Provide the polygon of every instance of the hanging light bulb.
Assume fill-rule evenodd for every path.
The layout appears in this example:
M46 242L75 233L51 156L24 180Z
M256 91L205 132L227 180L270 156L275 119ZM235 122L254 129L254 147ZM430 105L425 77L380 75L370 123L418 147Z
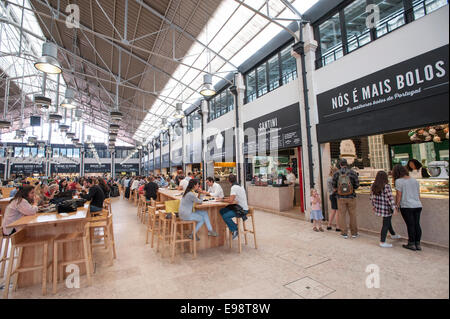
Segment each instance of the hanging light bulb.
M57 60L57 52L58 54L57 46L53 43L47 42L43 44L42 51L42 56L36 61L34 65L36 69L42 72L49 74L58 74L62 73L62 68L60 64Z
M38 107L42 109L48 109L52 102L53 101L49 98L42 95L37 94L35 95L34 96L34 104Z
M206 97L214 96L216 93L216 92L212 84L212 75L210 74L205 74L204 77L203 85L200 91L200 94Z
M61 107L69 109L74 109L77 107L75 99L75 91L69 88L67 88L65 94L65 98L63 102L61 103Z
M182 109L182 103L177 103L176 106L176 113L174 114L174 118L179 119L181 119L185 117L185 115Z

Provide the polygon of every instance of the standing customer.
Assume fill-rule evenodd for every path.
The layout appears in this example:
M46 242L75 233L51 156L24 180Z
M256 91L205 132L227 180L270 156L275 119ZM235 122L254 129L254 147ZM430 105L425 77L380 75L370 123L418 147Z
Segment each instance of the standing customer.
M191 179L186 189L180 202L179 211L179 215L182 220L188 220L197 222L195 230L195 235L204 223L205 223L208 230L208 236L218 237L218 235L213 229L209 217L208 212L199 210L193 211L194 204L203 204L203 195L205 192L201 190L199 181L195 179ZM200 193L200 197L197 197L196 192ZM196 241L201 239L196 235ZM192 238L193 234L189 236Z
M420 200L420 186L417 180L409 176L408 170L403 165L396 165L393 170L393 176L397 193L396 196L396 204L400 209L403 218L407 226L408 236L408 244L402 246L405 248L412 250L422 250L420 243L422 232L420 224L420 217L422 209L422 204Z
M127 197L127 200L130 196L130 185L131 187L130 183L131 183L129 176L126 176L125 180L123 181L123 185L125 189L125 193L124 195L126 199Z
M352 238L357 238L358 236L357 218L356 211L356 195L355 191L359 186L359 180L357 174L352 170L348 166L347 160L343 158L340 160L339 165L340 169L333 175L333 188L337 193L339 214L338 215L339 227L341 231L342 238L348 239L348 228L346 220L347 211L350 217L350 229L352 234Z
M322 232L324 231L321 225L321 221L323 220L323 216L321 206L321 200L317 190L313 189L311 189L311 212L310 216L313 221L313 230L317 232L321 231Z
M244 188L237 183L237 179L235 175L230 174L228 178L229 181L232 185L230 193L230 197L221 200L230 204L226 207L221 209L220 213L223 219L232 233L232 239L237 238L238 234L238 229L237 224L233 222L232 218L237 217L242 217L244 221L247 219L246 215L248 212L248 206L246 193Z
M381 234L380 246L384 248L391 248L393 244L386 243L386 239L388 231L393 239L399 239L400 235L396 235L391 223L392 217L397 211L397 207L394 200L391 187L388 181L388 174L384 171L379 171L376 176L375 180L371 187L371 191L370 198L373 208L373 212L378 216L383 217L383 224Z
M335 219L336 225L336 232L340 232L341 230L339 229L338 220L338 209L337 194L334 188L333 187L333 178L334 174L339 170L337 168L333 166L330 170L329 176L327 180L327 185L329 197L331 204L331 214L330 212L328 223L327 230L332 230L332 224Z

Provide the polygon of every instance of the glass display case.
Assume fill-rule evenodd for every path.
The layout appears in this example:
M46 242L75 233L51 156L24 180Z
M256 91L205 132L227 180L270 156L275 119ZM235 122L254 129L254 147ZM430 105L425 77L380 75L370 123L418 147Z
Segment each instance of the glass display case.
M420 186L420 190L421 196L426 197L449 199L449 180L447 179L428 178L424 179L418 179ZM357 194L370 194L371 186L375 178L369 177L360 176L360 187L356 191ZM393 184L392 177L389 177L389 180L392 186ZM395 194L395 190L393 186L393 190Z
M289 157L281 157L259 156L253 157L254 176L259 177L262 181L266 181L275 178L280 174L286 175L287 173L286 168L289 167Z
M214 165L214 177L219 179L219 181L227 181L230 174L232 174L236 175L236 163L234 162L215 162Z

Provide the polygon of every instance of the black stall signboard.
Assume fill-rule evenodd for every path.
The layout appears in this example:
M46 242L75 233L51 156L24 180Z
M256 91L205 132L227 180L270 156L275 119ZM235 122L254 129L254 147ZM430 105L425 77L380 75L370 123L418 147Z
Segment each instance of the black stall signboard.
M110 173L111 169L111 164L85 164L85 167L84 172L87 173Z
M79 173L80 171L80 164L64 163L62 164L51 164L51 169L52 173Z
M44 164L12 164L11 167L11 174L23 174L27 175L32 174L43 174L44 172Z
M138 173L139 171L139 164L134 163L126 164L117 164L116 162L115 167L116 174L117 173L123 173L121 172L131 173L133 172Z
M164 168L169 168L170 166L170 157L168 152L167 154L163 154L162 156L162 160L161 167Z
M301 139L300 116L299 104L297 103L244 123L244 154L254 154L265 149L265 150L286 149L301 146Z
M371 126L376 125L382 131L397 129L391 125L393 117L402 122L396 124L405 126L425 124L429 122L439 122L439 118L448 120L448 100L444 98L448 93L449 74L448 76L449 46L447 45L376 72L317 95L319 119L318 135L320 140L325 140L332 135L339 137L356 126L360 129L352 135L376 133L377 129L371 130Z

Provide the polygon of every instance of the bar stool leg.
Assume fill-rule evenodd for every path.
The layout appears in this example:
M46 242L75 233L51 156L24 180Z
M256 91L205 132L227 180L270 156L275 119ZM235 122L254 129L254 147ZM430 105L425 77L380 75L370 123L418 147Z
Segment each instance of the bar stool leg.
M194 250L194 260L197 256L197 248L196 244L197 246L196 236L193 236L192 239ZM196 228L196 222L193 223L193 228L192 232L194 233Z
M171 263L175 262L174 261L175 253L176 244L175 246L176 240L177 224L175 223L172 227L172 233L171 252ZM180 226L182 226L181 224Z
M242 250L241 241L241 222L242 222L240 218L237 218L238 232L238 242L239 248L239 252L240 254Z
M257 244L256 235L255 224L253 215L251 216L252 220L252 227L254 239L255 249L257 249Z
M58 244L55 240L53 247L53 286L52 293L55 294L56 294L57 290L58 276L57 272L58 268Z
M9 244L10 238L6 237L6 241L2 258L2 264L0 272L1 276L0 278L3 278L5 270L6 262L7 254L8 256ZM12 256L15 254L11 254ZM3 238L2 241L3 243ZM1 253L1 248L0 251ZM9 257L11 258L11 256ZM9 260L11 261L11 259Z
M13 264L14 259L10 259L10 261L8 264L7 275L4 286L4 290L3 297L4 299L8 299L10 282L12 272ZM12 254L14 254L15 250L15 246L13 244L11 247Z
M48 243L44 243L43 261L42 280L42 293L45 297L46 294L47 280L47 270L48 264L47 266L48 254Z
M4 267L3 265L5 261L4 261L2 257L1 261L0 261L2 265L1 264L1 269L3 269L3 271L0 274L0 278L3 278L4 274ZM3 235L0 239L0 255L3 256L1 253L2 253L2 251L4 238Z
M86 272L88 280L88 285L90 286L92 285L92 281L91 272L92 270L90 266L89 258L88 245L87 241L85 237L83 237L83 247L85 260Z
M20 247L19 250L19 254L17 264L18 268L21 264L23 255L23 247ZM18 274L17 274L14 280L13 287L13 291L15 291L17 290L18 278L19 277ZM10 262L14 263L14 259L10 259Z
M244 241L246 246L248 245L247 236L247 231L248 231L246 227L246 222L242 220L243 231L244 235Z

